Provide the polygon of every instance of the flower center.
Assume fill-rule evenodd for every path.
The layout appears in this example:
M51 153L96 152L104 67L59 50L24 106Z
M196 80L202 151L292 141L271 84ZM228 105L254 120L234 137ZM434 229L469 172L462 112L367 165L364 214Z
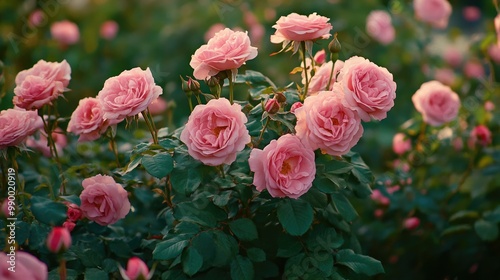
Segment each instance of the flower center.
M289 162L288 161L290 160L285 160L282 164L282 166L280 172L281 174L285 175L289 173L292 168Z
M339 119L333 118L331 118L332 124L334 125L338 125L341 123L337 120Z
M225 130L226 128L226 126L220 126L213 128L213 130L212 131L216 137L218 137L221 131Z

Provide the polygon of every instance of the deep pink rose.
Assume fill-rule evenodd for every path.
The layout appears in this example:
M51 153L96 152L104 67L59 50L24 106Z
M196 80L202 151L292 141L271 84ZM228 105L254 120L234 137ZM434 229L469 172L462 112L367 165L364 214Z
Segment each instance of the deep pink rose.
M471 131L468 143L469 148L473 149L476 145L479 145L484 147L490 145L492 142L492 134L488 127L487 127L483 125L478 125Z
M136 257L133 257L128 260L127 267L125 271L122 267L119 267L121 276L126 280L138 280L142 279L144 280L148 280L152 278L152 273L150 273L148 268L147 266L140 258Z
M237 69L243 65L248 60L250 60L256 57L258 52L256 47L252 47L247 33L238 31L234 31L226 27L225 29L216 33L213 38L210 39L207 44L203 45L195 51L191 58L190 65L194 70L193 76L197 79L205 79L215 75L222 71L231 70L233 77L237 74Z
M411 150L412 146L411 145L411 139L408 139L405 134L401 133L398 133L394 135L392 144L393 150L396 154L401 155Z
M18 250L15 255L15 273L9 270L10 266L9 262L12 259L5 253L0 251L0 275L2 280L44 280L48 279L48 270L46 264L42 262L35 257L28 253Z
M422 84L412 97L413 103L417 111L421 113L425 122L433 126L438 126L450 121L454 120L457 116L460 105L460 97L448 87L437 81L431 81Z
M386 68L378 66L367 59L358 56L354 56L345 61L344 65L338 76L337 81L341 83L342 90L344 94L344 105L358 112L363 121L370 121L370 117L377 120L381 120L387 117L387 113L394 105L394 100L396 97L396 84L393 80L393 76Z
M74 204L69 204L68 207L67 213L67 217L69 221L75 222L81 219L83 215L82 211L78 205Z
M330 31L332 29L332 25L328 22L330 19L326 17L317 15L316 13L311 14L308 16L292 13L285 17L281 16L273 27L277 30L273 36L272 34L270 39L272 43L284 43L284 47L291 41L299 42L304 41L313 41L319 39L327 39L331 36Z
M371 195L371 199L375 201L377 203L383 205L389 205L390 203L390 199L385 196L384 196L380 190L376 189L372 191Z
M316 71L315 75L311 79L309 85L308 91L308 95L314 95L321 91L332 90L335 83L337 74L339 73L344 65L344 62L338 59L335 63L332 77L329 88L327 90L328 83L330 79L331 72L333 63L330 61L322 65Z
M104 175L97 175L83 180L82 185L84 189L80 196L81 203L80 208L82 211L84 216L102 226L113 224L127 215L130 210L130 204L127 191L119 184L116 183L112 177Z
M449 68L439 68L434 71L434 79L446 85L452 86L454 83L456 78L453 70Z
M36 138L32 136L28 138L26 142L26 146L35 149L40 152L46 157L48 158L52 157L51 151L48 145L48 141L47 136L42 128L39 132L39 136L40 137ZM58 156L60 156L63 154L63 150L67 145L67 137L63 133L63 131L59 128L57 128L56 131L52 132L52 139L54 140Z
M489 56L495 63L500 64L500 44L492 44L488 49L488 54Z
M304 194L311 188L316 172L314 152L309 148L303 145L298 136L287 134L282 136L277 140L273 140L262 150L256 148L251 151L249 159L250 170L255 172L253 182L259 192L267 189L272 197L284 197L297 198Z
M92 141L97 139L105 132L109 125L109 121L104 121L104 113L100 101L96 98L92 98L88 97L80 100L78 106L72 114L68 126L67 131L75 134L80 136L78 141L82 142L87 141Z
M251 139L248 131L245 125L247 118L241 110L241 106L238 104L231 105L227 99L223 98L210 100L206 105L197 105L192 112L184 129L181 134L180 139L187 146L189 154L194 158L204 163L205 165L216 166L223 164L231 164L236 158L237 153L243 150L245 146Z
M39 60L32 68L19 72L15 79L16 86L14 89L14 96L13 101L14 105L27 110L38 109L44 105L49 104L66 90L71 78L71 69L69 64L64 59L61 63L55 62L47 62L43 60Z
M60 43L64 45L71 45L76 43L79 41L80 37L78 26L74 23L65 19L64 21L54 22L51 26L50 30L53 38Z
M103 113L103 118L111 123L116 123L128 117L134 116L146 110L148 106L162 94L162 88L156 85L150 69L143 70L138 67L128 70L123 71L120 75L107 79L104 84L103 89L99 92L97 97L100 101Z
M55 253L61 253L65 251L70 247L72 243L72 239L70 233L70 231L65 227L53 227L46 240L46 245L50 252Z
M381 10L375 10L370 13L367 18L366 29L368 34L377 41L382 44L386 45L392 42L395 38L395 29L392 23L391 17L389 13L385 11Z
M297 123L295 128L297 136L308 146L314 150L318 148L331 155L339 156L347 153L358 141L363 133L363 129L359 115L354 111L346 107L342 104L341 95L336 87L333 91L323 91L314 96L310 96L305 99L304 104L301 108L295 110L295 114L297 119Z
M119 27L118 23L112 20L108 20L103 23L100 28L100 36L105 39L108 40L114 39L118 31Z
M405 228L409 230L413 230L417 228L420 224L420 219L416 217L412 217L405 219L403 224Z
M414 0L413 5L415 13L416 18L423 22L429 23L434 27L439 29L443 29L447 27L449 18L452 11L452 7L450 3L446 0Z
M38 115L36 111L27 111L12 109L8 109L0 112L0 150L10 146L16 146L20 144L25 141L27 137L31 135L43 127L43 123L42 119Z

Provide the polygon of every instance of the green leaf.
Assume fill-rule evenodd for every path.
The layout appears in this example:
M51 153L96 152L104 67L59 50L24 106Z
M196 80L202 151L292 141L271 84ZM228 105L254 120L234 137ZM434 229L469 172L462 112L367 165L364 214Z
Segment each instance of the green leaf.
M232 279L245 280L253 280L254 278L254 268L252 262L247 258L240 255L239 255L231 262L230 267L230 271L231 277Z
M258 248L250 248L248 249L247 250L247 254L248 258L254 262L262 262L266 260L266 255L264 251L262 249Z
M67 207L61 203L54 202L50 199L38 196L32 196L31 201L31 210L36 219L42 223L50 225L61 225L67 218L66 214L67 210Z
M203 258L194 247L190 247L183 253L182 260L182 264L183 270L187 275L191 276L195 274L199 271L203 264Z
M201 174L198 169L194 168L187 168L185 169L177 170L177 169L173 171L170 175L170 181L174 190L181 194L188 195L195 191L198 188L202 181Z
M166 176L172 172L173 168L173 160L169 153L159 153L153 156L148 155L144 155L142 159L142 164L148 173L155 177L160 179Z
M342 235L338 234L334 228L330 227L326 227L323 225L317 225L313 230L309 232L306 240L306 244L311 251L316 251L320 248L325 250L329 250L336 249L343 245L344 241Z
M221 209L217 207L207 200L201 200L194 202L189 201L177 204L177 206L174 210L174 214L175 218L182 221L191 222L201 225L211 227L215 227L218 221L222 220L226 218L226 213Z
M364 274L368 276L373 276L380 273L384 273L384 269L382 265L379 261L368 256L356 254L352 250L348 249L344 249L337 252L336 257L336 264L345 266L349 268L355 272L359 274Z
M229 222L229 226L232 232L241 240L245 241L249 241L257 239L258 237L257 229L253 221L247 218L243 218L241 219L236 220Z
M479 218L479 216L478 212L474 211L463 210L454 214L450 217L449 221L452 222L459 220L466 219L475 219Z
M87 270L86 268L84 275L85 275L84 279L87 280L105 280L109 279L108 275L105 271L95 268L88 268Z
M471 230L472 228L470 225L466 224L461 224L463 225L458 225L449 227L444 230L441 234L441 236L456 234Z
M308 202L300 200L290 199L284 199L279 205L277 209L277 213L278 219L282 225L285 230L290 234L295 236L299 236L304 234L309 228L312 223L313 219L313 210L311 206Z
M333 205L346 221L351 222L355 219L357 218L358 214L347 198L341 193L331 194L332 199L332 203Z
M481 219L474 223L474 228L476 232L481 239L485 241L493 241L497 239L498 237L499 230L498 229L498 225L495 223Z
M166 260L173 259L180 255L183 249L189 244L189 240L180 240L177 238L174 238L164 241L161 242L156 245L156 247L153 252L153 259L158 260Z

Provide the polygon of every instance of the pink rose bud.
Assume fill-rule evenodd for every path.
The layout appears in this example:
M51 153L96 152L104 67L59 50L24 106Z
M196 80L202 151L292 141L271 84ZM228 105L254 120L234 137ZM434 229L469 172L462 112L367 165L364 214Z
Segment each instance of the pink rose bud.
M153 101L148 107L149 111L152 115L159 115L161 114L167 109L168 105L166 101L163 98L159 97Z
M420 224L420 222L419 218L415 217L409 217L411 218L407 218L404 222L404 227L409 230L413 230L417 228Z
M490 145L492 142L492 136L491 132L488 127L487 127L483 125L477 125L472 131L468 142L469 148L473 149L476 145L479 145L484 147Z
M451 86L454 84L456 78L453 70L448 68L442 68L440 69L436 69L434 75L435 80L436 80L446 85Z
M412 146L411 143L411 139L408 139L405 134L401 133L398 133L394 135L393 140L393 150L396 154L401 155L411 150Z
M76 43L79 41L80 37L78 26L74 23L67 20L63 20L65 21L54 22L50 29L52 37L57 41L63 45L71 45Z
M271 26L276 30L275 35L271 35L270 42L277 44L281 43L285 46L290 42L313 41L319 39L327 39L331 36L330 32L333 26L328 22L330 19L326 17L320 16L315 13L311 14L308 16L292 13L285 17L281 16L278 20L275 25ZM294 44L298 51L300 44Z
M291 113L295 114L295 113L297 109L302 107L303 105L303 103L299 102L294 102L296 103L292 104L290 111Z
M125 271L121 266L120 269L120 273L122 277L126 280L150 280L153 275L152 271L150 274L148 267L147 266L140 258L136 257L133 257L128 260L127 267Z
M105 39L108 40L114 39L118 31L119 27L118 23L112 20L108 20L110 21L106 21L101 25L100 30L100 36Z
M416 18L421 21L429 24L438 29L443 29L447 27L449 18L452 12L452 7L450 3L446 0L414 0L413 5L415 13Z
M457 117L459 108L460 108L461 104L459 96L448 87L437 81L431 81L422 84L412 97L413 103L417 111L421 113L425 122L432 126L439 126L453 120Z
M382 218L382 217L384 213L385 212L381 209L376 209L374 212L374 216L379 219Z
M66 221L63 223L63 227L67 229L69 232L73 231L74 227L75 229L76 224L74 222L70 221Z
M88 97L80 100L78 106L72 114L68 124L67 131L80 136L78 140L79 142L92 141L97 139L108 129L110 121L104 120L104 113L100 101L96 98Z
M30 14L29 18L29 22L32 26L37 27L47 23L47 19L43 11L39 9L37 9Z
M463 8L462 13L465 20L471 22L479 20L481 17L481 11L478 7L474 6L467 6Z
M377 203L381 204L382 205L388 205L390 204L390 200L379 191L381 190L376 189L372 191L371 198L373 200Z
M326 52L324 49L319 51L315 54L314 59L315 63L320 65L326 62Z
M27 137L31 135L43 127L43 122L41 118L36 111L28 111L12 109L8 109L0 112L0 150L4 149L10 146L15 146L19 145L25 141Z
M495 106L493 102L488 100L488 101L485 102L484 106L485 110L490 112L494 110L495 108Z
M265 111L269 113L270 114L274 114L278 112L280 108L280 105L278 101L274 98L270 99L268 99L265 105Z
M75 222L81 219L82 217L82 212L78 205L74 204L70 204L69 206L68 204L67 216L69 221Z
M366 22L366 29L368 34L377 41L384 45L390 44L395 38L395 30L392 24L391 16L388 12L381 10L375 10L370 13L367 18Z
M10 261L12 261L12 256L6 255L9 253L0 252L0 271L1 279L6 280L48 280L48 272L47 265L43 262L39 260L31 254L19 250L15 250L15 267L10 265Z
M46 243L49 250L53 253L61 253L67 250L71 245L72 241L71 236L67 228L63 227L54 227L48 235Z
M453 67L457 67L461 64L463 56L463 55L458 49L451 47L450 47L446 49L443 55L443 59L444 59L446 63Z
M286 96L281 92L276 92L274 96L274 97L279 103L283 103L286 102Z
M0 216L7 217L5 218L10 217L9 205L9 201L10 200L6 199L2 202L4 203L0 203Z
M500 64L500 44L496 43L498 44L492 44L488 49L488 54L489 56L495 63Z
M466 77L471 78L477 78L477 79L481 78L485 76L485 71L483 66L479 61L471 60L466 63L464 67L464 73Z

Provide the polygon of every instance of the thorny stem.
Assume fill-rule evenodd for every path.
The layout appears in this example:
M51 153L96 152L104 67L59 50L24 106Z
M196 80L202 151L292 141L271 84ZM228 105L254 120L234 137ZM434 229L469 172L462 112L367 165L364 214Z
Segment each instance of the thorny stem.
M336 53L334 56L333 52L330 57L331 57L332 66L329 78L326 89L324 90L329 91L330 89L331 83L333 78L334 70L335 63L337 60L338 55Z
M47 135L47 139L48 143L52 156L55 160L60 174L61 182L60 190L59 191L60 195L64 195L66 192L66 187L65 183L66 179L65 179L62 167L57 150L54 139L53 140L52 133L57 123L57 116L55 113L54 116L56 120L52 126L50 124L51 108L52 106L47 105L48 119L46 122L45 119L42 114L42 119L44 126L44 130Z
M155 144L158 144L158 141L155 129L154 128L154 124L152 124L152 120L150 120L151 115L150 115L148 110L144 110L146 111L142 111L141 113L152 136L154 145Z
M307 95L309 85L309 81L308 77L306 61L306 46L304 41L302 41L301 44L302 55L303 61L303 69L305 76L305 88L303 92L300 96L300 100L303 101Z

